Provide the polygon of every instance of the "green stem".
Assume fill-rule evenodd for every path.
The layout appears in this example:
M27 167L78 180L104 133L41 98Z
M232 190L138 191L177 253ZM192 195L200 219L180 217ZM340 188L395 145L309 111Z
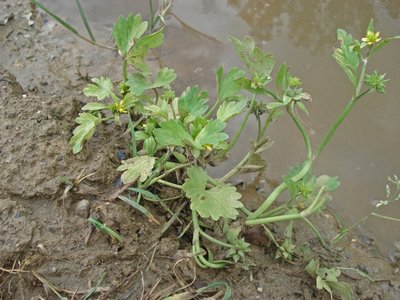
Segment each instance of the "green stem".
M247 216L248 216L252 213L245 207L243 206L239 208L241 209L240 210Z
M154 178L149 184L148 186L149 186L155 183L165 177L169 174L181 168L184 168L192 165L192 163L188 163L186 164L178 165L168 170L158 177Z
M176 114L172 101L170 102L170 106L172 113L174 121L176 118Z
M240 167L244 166L248 160L251 154L251 152L248 152L246 156L239 162L235 168L234 168L221 178L219 179L218 180L219 183L222 183L228 180L237 174L241 171L241 169Z
M129 126L132 138L132 153L133 157L136 157L137 155L137 151L135 135L134 127L129 110L128 108L128 114Z
M376 213L385 206L381 206L376 209L370 214L366 216L362 219L358 221L351 226L345 230L342 231L336 236L331 240L334 244L335 243L342 239L344 235L345 235L349 232L355 227L367 220L367 219L373 215L381 217L382 216ZM385 219L388 219L390 217L385 217ZM398 221L397 219L396 221Z
M310 141L308 135L306 131L297 117L295 113L293 108L294 104L294 102L292 102L290 108L287 109L288 112L294 121L296 125L300 131L302 135L306 145L307 155L308 159L312 157L312 151Z
M355 99L352 99L339 117L333 125L330 130L321 143L318 148L313 154L314 158L315 159L325 147L336 130L340 124L347 115L352 108L356 102L356 100L354 100L358 98L353 98Z
M321 235L315 226L306 218L304 218L304 220L315 233L319 239L321 243L324 247L327 247L325 242Z
M205 116L204 118L206 119L210 119L209 118L211 115L216 109L216 108L220 106L220 104L224 101L220 101L218 98L218 100L208 112Z
M177 184L171 183L167 181L161 180L163 179L158 179L158 182L161 184L171 187L175 188L180 189L182 190L182 186Z
M259 219L253 219L249 220L249 218L243 223L247 226L251 226L264 224L269 223L284 221L292 220L303 219L303 215L301 213L297 213L295 214L294 214L278 216L271 217Z
M273 117L274 116L277 109L278 108L275 108L271 110L267 119L264 125L260 135L261 139L264 135L266 130L269 126L272 121Z
M248 216L247 220L253 220L257 218L269 208L270 206L276 199L286 188L287 187L285 182L283 182L277 187L275 189L258 209L249 216ZM291 179L295 182L299 180L305 176L310 169L313 162L313 158L307 158L307 159L303 165L303 166L302 170Z
M216 155L216 157L219 157L227 153L234 145L238 139L247 121L253 106L255 102L256 96L257 95L254 95L250 104L250 106L239 128L239 129L236 134L232 141L229 144L227 148Z
M127 74L127 59L124 59L123 64L123 70L124 82L128 81Z
M212 177L208 175L208 179L207 181L213 185L215 187L221 185L221 183L217 181L217 180Z
M386 216L381 215L376 213L372 213L373 216L379 217L387 220L400 222L400 219L396 218L394 218Z
M229 248L234 248L236 247L230 244L225 243L219 240L212 237L200 229L199 230L200 235L201 235L205 238L216 244Z
M361 61L362 63L362 67L360 75L359 80L356 91L355 92L355 97L353 98L357 98L357 96L359 93L361 89L362 84L364 79L366 66L368 61L367 59Z
M262 138L261 133L262 129L261 128L261 124L260 115L256 114L256 117L258 125L258 130L257 141L258 141Z
M198 217L197 212L194 208L192 211L192 218L194 230L193 232L193 236L192 249L194 257L197 263L201 266L205 268L208 267L215 268L219 268L223 267L228 263L226 262L222 262L216 263L210 262L206 259L204 257L201 253L200 242L200 229Z

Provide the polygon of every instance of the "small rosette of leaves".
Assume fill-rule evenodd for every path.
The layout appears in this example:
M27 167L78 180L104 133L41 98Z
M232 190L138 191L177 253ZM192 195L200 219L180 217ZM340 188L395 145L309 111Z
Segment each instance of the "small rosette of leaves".
M250 245L249 243L245 242L244 238L239 239L239 235L241 231L241 226L233 228L231 226L230 228L228 224L225 224L223 228L223 232L226 236L228 240L234 247L235 248L229 248L229 249L226 256L227 258L232 257L235 262L241 261L244 262L245 260L245 253L251 251L249 247Z
M321 267L318 261L312 259L305 269L309 274L309 275L316 279L316 284L318 289L324 289L330 293L331 299L333 299L332 290L333 288L341 297L341 299L347 300L351 300L351 296L353 292L349 284L345 282L339 282L338 278L342 272L337 268L331 268Z
M376 90L378 93L382 93L385 94L385 83L389 81L389 79L384 80L386 73L382 75L378 75L376 71L374 71L372 75L365 75L365 78L364 82L370 87L370 92L372 92Z
M220 218L225 218L236 219L239 212L236 210L244 205L238 200L241 198L241 194L237 192L235 187L233 187L229 184L222 184L219 186L207 189L208 174L203 169L192 167L187 170L188 177L182 187L185 192L187 197L191 200L191 209L197 211L202 218L211 218L216 221Z

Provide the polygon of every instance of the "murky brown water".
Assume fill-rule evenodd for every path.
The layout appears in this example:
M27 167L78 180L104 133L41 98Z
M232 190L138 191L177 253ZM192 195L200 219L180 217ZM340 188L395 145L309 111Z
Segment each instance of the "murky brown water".
M311 116L301 115L315 150L319 143L350 99L353 92L346 76L332 57L333 47L337 46L336 30L341 27L358 39L364 36L370 19L374 18L375 30L380 30L382 38L400 35L400 4L397 0L383 1L308 1L210 0L175 1L167 21L164 45L159 54L163 63L174 69L178 76L176 89L180 90L198 84L201 88L209 91L211 98L215 95L215 71L221 63L228 69L234 66L245 67L237 56L229 35L241 39L246 35L251 35L264 52L269 52L275 55L277 67L284 61L290 66L291 73L300 77L305 91L312 95L313 102L307 106ZM400 138L398 134L400 106L399 102L400 88L400 62L397 57L400 52L400 41L394 41L370 62L366 73L370 74L376 69L392 80L387 83L386 95L372 93L363 98L348 116L314 165L314 173L321 174L338 175L342 185L332 193L334 201L329 206L339 212L348 226L374 209L373 201L384 198L387 176L400 175L400 161L398 157ZM269 133L276 144L264 154L269 164L266 177L278 180L296 163L304 160L305 152L301 136L288 118L283 118L274 124ZM100 30L111 29L119 14L140 13L148 19L148 1L133 1L89 0L81 3L91 24ZM382 252L386 255L394 248L394 241L399 240L399 224L379 219L370 219L363 227L375 237ZM75 2L42 0L47 7L84 31ZM248 138L257 131L254 124L248 125L234 157L239 161L241 156L247 152ZM399 218L400 203L389 207L384 211L387 215ZM225 169L214 170L216 176L222 175L230 165L225 165ZM232 124L230 131L235 133L237 124Z

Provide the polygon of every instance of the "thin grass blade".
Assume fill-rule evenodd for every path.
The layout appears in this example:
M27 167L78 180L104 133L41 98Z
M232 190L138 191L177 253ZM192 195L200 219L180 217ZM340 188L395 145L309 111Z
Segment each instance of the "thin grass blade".
M93 42L97 42L96 41L88 23L84 13L80 4L79 0L76 0L77 5L81 15L83 21L90 37Z
M97 289L99 285L100 285L106 274L107 273L104 273L96 285L86 296L83 300L85 300L89 298Z
M41 4L34 0L32 0L33 2L43 10L53 17L53 18L68 29L75 34L78 35L78 31L75 29L70 25L54 14L52 13L45 7Z
M160 226L161 225L157 219L145 208L136 202L132 200L127 197L120 195L117 197L126 202L144 214L150 219L158 225Z

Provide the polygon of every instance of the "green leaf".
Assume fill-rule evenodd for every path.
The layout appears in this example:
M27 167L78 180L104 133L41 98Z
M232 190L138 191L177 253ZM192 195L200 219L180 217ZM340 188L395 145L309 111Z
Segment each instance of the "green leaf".
M351 295L353 295L353 292L349 284L345 282L336 282L326 281L326 283L340 295L342 300L351 300Z
M242 89L242 87L238 85L235 81L235 79L240 78L245 76L245 72L235 67L230 69L228 73L226 75L224 79L223 78L223 68L224 67L220 66L216 73L218 97L219 101L224 101L228 99L229 100L234 94Z
M121 177L124 184L130 183L139 179L139 181L143 182L151 175L152 171L155 161L155 157L145 156L139 156L126 160L122 161L122 165L117 168L118 171L124 171Z
M223 122L227 121L233 117L241 113L243 109L246 105L248 101L247 100L242 100L238 102L228 102L230 103L225 102L220 106L217 112L217 118Z
M113 83L112 83L110 78L104 79L102 76L101 79L95 78L91 80L97 84L98 85L88 84L87 86L83 91L83 92L86 96L91 97L89 96L97 97L98 100L101 100L105 98L105 97L114 96L116 95L113 92Z
M368 26L367 31L375 32L374 31L373 22L373 18L371 18L371 19Z
M203 148L205 145L211 145L215 146L220 142L230 137L225 133L220 132L225 128L226 124L226 123L221 122L221 120L217 119L215 120L210 120L207 124L197 135L195 139L195 142L199 143Z
M159 71L153 85L153 88L161 88L168 87L170 83L176 79L177 75L175 74L173 69L169 69L166 67Z
M154 129L154 135L158 143L165 146L177 146L184 147L185 145L184 140L193 140L186 128L180 120L170 120L168 121L164 121L160 123L160 128Z
M135 131L135 139L138 140L144 140L150 137L144 132L142 131Z
M82 106L82 110L87 110L94 111L98 110L107 109L109 108L109 106L102 103L90 103L86 104L83 108Z
M282 177L284 181L285 182L291 196L293 198L297 195L298 191L296 183L288 176L287 175L283 175Z
M147 21L143 22L140 14L134 16L131 13L126 20L123 16L119 16L118 20L116 24L114 24L114 29L112 33L117 46L121 52L124 58L126 58L129 51L134 44L136 39L137 40L143 35L147 28L148 24Z
M286 106L286 104L281 102L270 102L272 103L268 103L267 106L268 109L272 109L280 107Z
M352 83L354 87L355 86L357 85L356 79L352 71L342 62L342 58L340 52L341 51L340 49L336 49L333 55L333 56L336 60L339 65L344 71Z
M392 40L396 39L400 39L400 36L394 36L396 37L388 38L383 40L373 48L372 52L370 56L371 56L378 51L389 44Z
M191 90L189 86L185 92L184 91L178 101L178 110L181 117L185 117L188 114L195 116L199 116L204 114L208 110L208 105L204 105L210 100L207 97L207 92L203 91L199 92L199 88L196 84Z
M186 179L182 187L185 192L187 197L191 199L191 209L197 211L201 217L206 218L210 217L216 221L221 217L226 218L236 219L238 213L237 208L244 206L241 202L236 200L241 199L241 195L237 192L235 187L230 186L229 184L225 184L206 190L208 175L203 169L199 169L195 167L191 167L187 171L189 178Z
M244 63L247 69L252 76L257 75L261 77L268 77L270 74L274 66L274 57L270 54L264 55L259 47L255 47L255 42L251 37L247 36L241 41L235 38L231 37L231 41L235 43L237 52L240 57Z
M72 33L77 34L78 34L78 31L60 18L52 13L45 7L36 1L34 0L31 1L33 2L42 9L50 15L57 21L71 31Z
M105 224L103 224L100 222L90 217L88 219L89 223L90 222L99 230L112 236L113 237L114 237L121 243L123 243L123 239L115 232L111 229Z
M81 124L73 130L73 136L70 141L70 145L73 146L73 153L75 154L81 151L85 141L90 139L94 135L95 127L102 122L101 117L96 117L89 113L79 113L79 116L75 120L76 123Z
M342 68L348 76L353 85L356 86L356 82L355 73L357 69L360 62L360 56L354 48L355 47L352 36L342 29L337 29L337 37L341 44L341 48L335 49L333 56L338 63Z
M254 94L261 95L269 95L265 90L264 88L260 88L254 89L252 86L252 81L246 78L237 78L239 79L235 79L235 83L236 83L243 88L250 92Z
M282 91L284 91L288 86L288 82L285 82L286 75L288 74L288 68L286 67L286 63L283 63L280 68L277 75L276 80L276 93L279 94L279 90L282 83Z
M319 268L319 262L313 259L308 263L308 264L305 269L306 271L310 276L315 277Z
M132 206L144 214L150 219L158 225L161 225L159 221L144 207L142 206L138 203L125 196L119 195L118 198L119 198Z
M143 148L145 149L148 155L152 156L156 153L157 149L157 144L153 136L150 137L144 140Z
M325 186L324 192L325 191L331 191L337 188L340 184L339 180L338 182L337 180L338 176L332 177L327 176L329 175L322 175L317 178L316 187L317 190L323 186Z
M139 96L147 89L151 89L152 85L152 83L144 76L140 73L136 72L132 72L127 76L128 80L126 84L129 88L130 92L138 96Z
M137 69L141 71L147 75L152 75L144 61L147 55L148 50L160 46L163 42L164 35L163 34L164 27L158 31L154 33L140 38L129 52L127 56L127 62L132 65Z
M308 111L306 107L302 102L296 101L297 106L302 110L308 115L309 115Z
M132 72L132 73L128 75L128 80L126 84L130 89L131 92L138 96L142 94L145 90L157 88L161 88L168 87L171 82L177 77L173 69L164 68L159 71L157 76L153 84L145 77L140 73L136 72Z

